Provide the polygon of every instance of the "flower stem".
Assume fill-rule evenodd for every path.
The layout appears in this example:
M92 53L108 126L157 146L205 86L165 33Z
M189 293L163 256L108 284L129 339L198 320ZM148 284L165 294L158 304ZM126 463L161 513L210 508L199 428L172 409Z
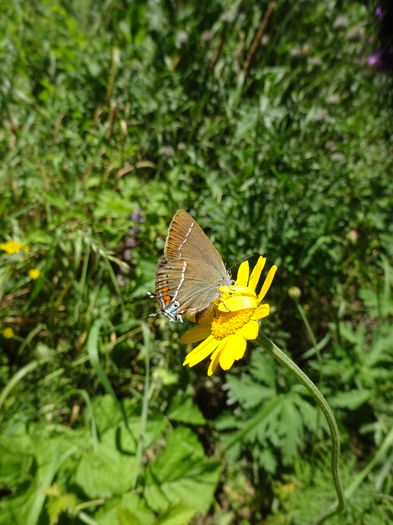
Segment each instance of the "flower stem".
M303 307L300 303L298 299L295 299L295 302L300 315L307 331L310 340L312 344L316 349L317 347L317 341L314 333L309 322L305 311ZM318 357L318 361L319 359L319 355L317 355Z
M345 506L344 494L340 477L339 469L340 449L340 440L338 427L333 413L329 405L324 397L316 386L309 378L285 353L263 334L259 332L258 340L261 344L264 350L274 357L273 358L295 375L298 381L303 384L310 393L322 411L328 423L331 435L332 449L332 456L331 469L334 483L337 495L337 503L334 507L329 509L316 520L315 525L320 525L334 515L341 513Z

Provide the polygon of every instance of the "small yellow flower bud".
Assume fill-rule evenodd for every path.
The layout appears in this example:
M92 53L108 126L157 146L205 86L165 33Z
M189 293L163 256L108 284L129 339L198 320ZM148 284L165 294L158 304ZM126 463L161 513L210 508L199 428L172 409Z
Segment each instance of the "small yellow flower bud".
M13 338L15 334L13 329L11 327L7 327L2 331L2 335L5 339L9 339Z
M39 278L41 273L39 269L35 268L28 270L29 277L34 280Z
M299 299L301 295L301 291L298 287L294 286L288 289L288 293L290 297L294 300L298 300Z

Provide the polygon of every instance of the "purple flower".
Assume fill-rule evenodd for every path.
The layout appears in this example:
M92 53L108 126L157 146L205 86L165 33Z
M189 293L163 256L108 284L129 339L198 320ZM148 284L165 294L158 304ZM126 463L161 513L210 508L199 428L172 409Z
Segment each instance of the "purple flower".
M375 15L377 18L381 18L383 13L383 11L382 6L378 6L375 11Z
M134 237L127 237L125 241L125 247L128 248L132 248L136 246L137 246L138 242L137 241Z
M378 68L381 68L383 65L382 55L382 51L380 50L378 50L373 53L367 58L367 62L370 66Z
M132 250L128 249L124 251L123 256L124 260L128 262L130 262L133 258Z
M367 63L372 67L378 70L383 71L391 71L393 67L393 54L386 50L378 50L373 53L367 58Z
M139 208L138 208L130 215L130 219L138 223L142 223L145 221L145 217L142 214L142 210Z

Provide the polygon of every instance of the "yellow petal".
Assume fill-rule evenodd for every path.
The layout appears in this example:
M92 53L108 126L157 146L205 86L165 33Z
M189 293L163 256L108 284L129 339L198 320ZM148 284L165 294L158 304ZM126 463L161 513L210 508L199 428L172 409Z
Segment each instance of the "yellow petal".
M28 273L30 278L34 280L39 278L41 274L41 272L40 270L36 268L31 268L33 269L29 269Z
M224 300L222 300L217 309L222 312L234 312L245 309L254 309L258 307L258 302L255 296L253 297L240 295L240 296L235 295Z
M247 260L242 262L239 268L236 281L236 284L242 286L246 286L248 285L249 273L249 264Z
M220 292L225 296L225 295L229 295L230 296L236 293L244 295L250 295L252 296L256 294L247 286L242 286L235 284L227 286L223 286L219 288Z
M257 321L264 318L268 316L270 312L270 306L267 304L262 304L264 305L260 305L255 311L252 317L253 320Z
M259 257L257 262L252 271L248 287L254 291L254 293L257 286L263 269L266 262L266 258L262 257Z
M24 248L23 244L21 242L17 241L10 240L0 244L0 249L6 252L7 254L12 255L17 253L24 249L26 250L27 247Z
M189 344L197 342L202 340L206 338L210 335L211 327L211 323L202 323L204 324L197 325L192 328L183 334L180 339L180 342L184 344Z
M253 320L250 320L241 330L241 335L247 340L253 340L257 338L259 329L259 325L257 321Z
M222 340L224 341L221 341L218 347L215 351L211 357L211 361L208 370L207 375L210 376L214 373L216 369L219 362L221 353L225 350L226 342L226 340Z
M241 332L236 333L238 334L233 335L228 343L228 347L229 346L232 353L234 360L238 360L242 358L243 357L246 350L247 344L247 343Z
M266 294L269 289L272 282L275 274L277 270L277 266L273 265L270 269L266 277L261 290L258 296L258 300L259 304L262 301Z
M193 350L187 355L185 361L183 362L183 366L188 365L191 367L198 363L207 357L211 353L212 353L217 346L218 342L213 336L209 336L206 340L201 343Z
M231 348L228 344L220 354L219 361L220 365L223 370L229 370L232 366L234 362L233 352L232 352Z
M2 334L5 339L9 339L13 338L15 334L13 329L10 327L5 327L7 328L3 329Z

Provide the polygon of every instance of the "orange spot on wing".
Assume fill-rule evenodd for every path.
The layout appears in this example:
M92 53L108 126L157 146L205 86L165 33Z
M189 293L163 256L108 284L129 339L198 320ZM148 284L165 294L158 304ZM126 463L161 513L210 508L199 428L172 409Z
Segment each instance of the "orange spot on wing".
M167 305L171 302L171 298L168 294L167 296L168 290L169 292L169 287L165 287L163 290L164 294L167 294L162 297L165 304L166 305Z

